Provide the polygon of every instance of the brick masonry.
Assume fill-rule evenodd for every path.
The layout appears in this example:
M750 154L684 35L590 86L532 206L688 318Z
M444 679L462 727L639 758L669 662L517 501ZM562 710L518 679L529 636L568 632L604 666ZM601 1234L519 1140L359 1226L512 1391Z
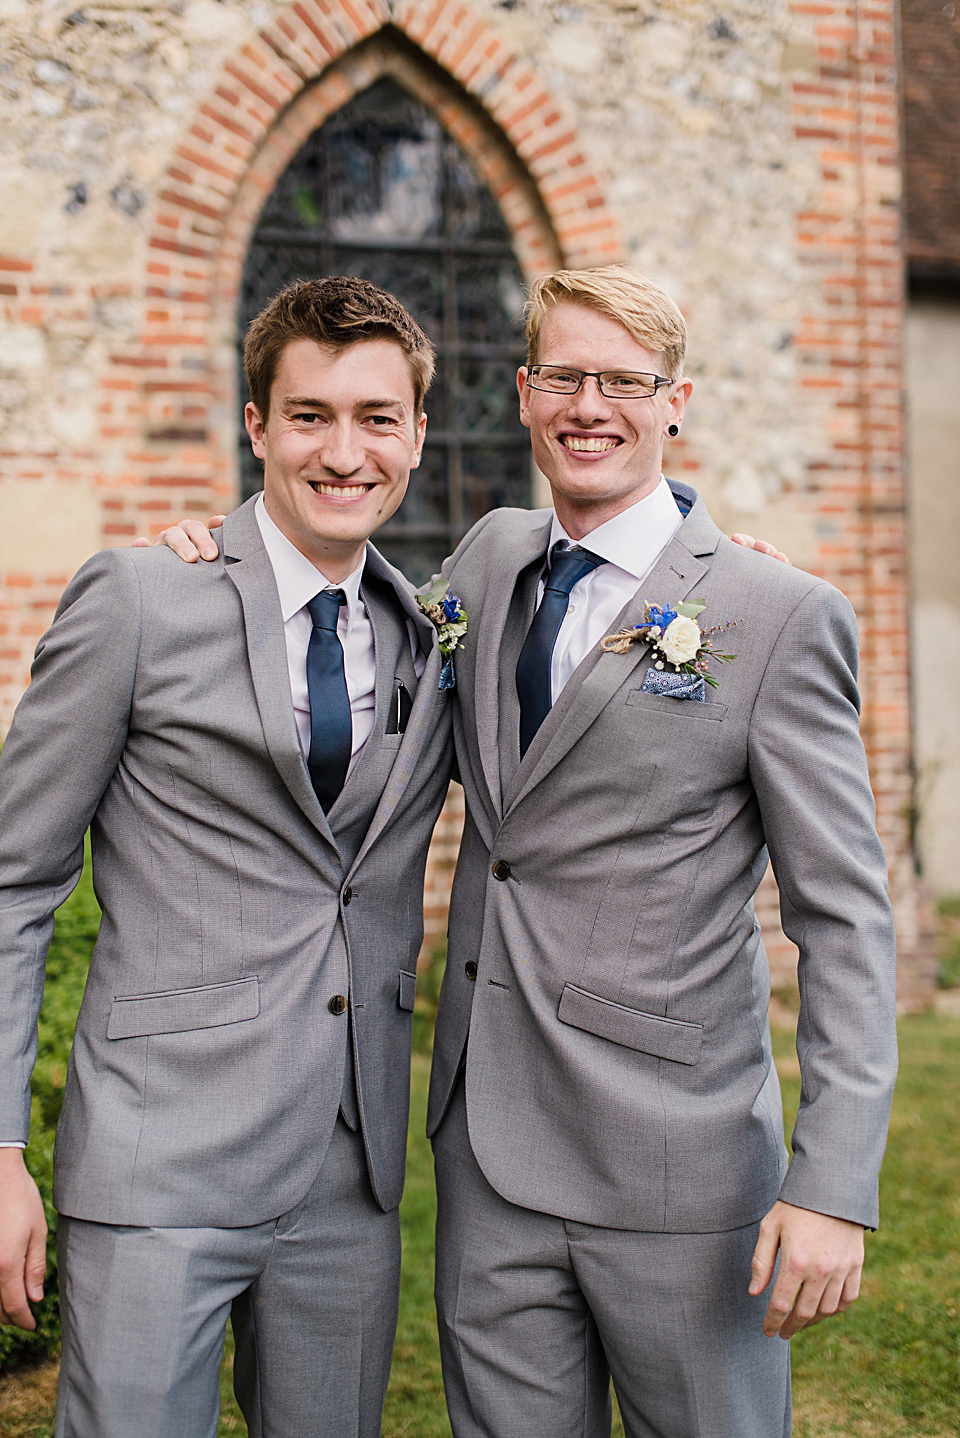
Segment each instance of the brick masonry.
M5 724L26 681L29 657L67 576L90 550L158 530L176 516L231 507L236 489L235 299L249 236L271 187L310 130L379 74L390 72L432 106L478 166L500 202L525 272L625 258L665 282L687 311L698 394L668 469L702 488L720 522L770 537L849 594L862 625L864 730L899 924L906 1000L922 992L930 974L928 927L912 867L910 719L901 420L902 267L897 53L893 1L796 4L733 0L719 14L713 0L476 0L298 0L286 5L208 0L122 0L78 9L2 0L6 58L0 64L0 104L16 203L0 222L0 503L19 520L0 544L0 696ZM428 881L428 937L441 920L459 819L452 813L436 845ZM790 983L792 951L776 923L775 892L768 883L759 900L777 983Z

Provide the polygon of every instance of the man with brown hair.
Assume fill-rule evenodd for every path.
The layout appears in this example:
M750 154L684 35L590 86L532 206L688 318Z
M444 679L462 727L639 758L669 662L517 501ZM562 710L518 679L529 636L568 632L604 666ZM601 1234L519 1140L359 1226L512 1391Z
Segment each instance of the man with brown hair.
M28 1302L41 1294L45 1229L41 1199L23 1164L43 970L54 910L78 882L88 824L102 921L75 1035L57 1141L55 1185L63 1331L57 1438L215 1438L219 1363L228 1316L236 1334L235 1387L252 1436L280 1438L377 1438L397 1313L410 1042L425 852L450 774L449 716L436 637L404 578L366 541L399 506L424 443L423 397L434 367L430 343L395 298L359 279L332 279L290 286L253 323L246 344L248 435L264 466L264 494L225 519L213 563L187 567L166 548L103 551L78 571L38 649L31 685L15 716L0 764L0 1318L33 1327Z

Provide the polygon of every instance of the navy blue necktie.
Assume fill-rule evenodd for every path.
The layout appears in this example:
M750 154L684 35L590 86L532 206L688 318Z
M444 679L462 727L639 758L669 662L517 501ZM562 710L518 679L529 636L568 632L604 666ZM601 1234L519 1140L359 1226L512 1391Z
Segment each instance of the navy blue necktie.
M551 667L553 650L563 619L567 612L570 593L577 582L589 572L604 562L602 558L582 548L570 548L565 540L561 540L553 547L549 572L540 604L532 622L520 654L516 674L517 691L520 702L520 744L521 756L525 753L551 708Z
M314 625L309 641L306 666L311 722L311 735L308 766L314 789L325 813L329 812L345 784L352 748L352 719L345 674L343 650L337 632L339 608L347 602L343 590L320 591L307 605Z

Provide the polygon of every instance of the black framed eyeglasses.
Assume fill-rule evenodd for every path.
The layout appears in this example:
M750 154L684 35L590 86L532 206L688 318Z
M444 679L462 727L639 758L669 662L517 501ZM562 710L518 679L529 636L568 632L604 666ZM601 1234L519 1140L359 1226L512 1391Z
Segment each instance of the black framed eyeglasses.
M566 366L548 365L534 365L528 369L526 382L533 389L559 394L571 395L578 392L587 377L596 378L601 394L608 398L623 399L654 396L661 387L673 384L674 380L653 374L621 371L586 372Z

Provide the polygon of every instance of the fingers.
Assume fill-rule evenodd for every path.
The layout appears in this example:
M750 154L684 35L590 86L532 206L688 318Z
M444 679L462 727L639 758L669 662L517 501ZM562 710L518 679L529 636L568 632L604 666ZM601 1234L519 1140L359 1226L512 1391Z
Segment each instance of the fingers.
M43 1296L43 1279L45 1271L46 1222L42 1219L42 1228L35 1224L26 1236L25 1245L22 1235L14 1235L5 1248L3 1259L0 1263L0 1323L15 1325L28 1331L35 1331L36 1322L30 1309L28 1299L37 1303Z
M206 525L199 521L186 519L160 532L155 543L171 548L180 559L188 563L194 563L200 558L207 560L216 559L219 551Z
M36 1326L27 1298L37 1301L42 1298L47 1228L42 1200L36 1185L27 1171L21 1149L6 1148L0 1151L0 1323L16 1325L31 1332Z
M208 561L215 560L219 553L218 547L210 532L208 526L197 520L182 520L180 526L199 554L201 558Z
M772 1279L779 1243L779 1227L769 1213L761 1223L757 1242L752 1259L751 1265L752 1277L747 1291L755 1297L764 1291Z
M792 567L792 563L786 554L769 542L756 539L752 536L742 533L736 533L731 536L732 541L744 547L769 556Z
M791 562L785 553L779 550L769 542L758 540L754 546L757 551L765 554L781 562L791 566Z
M803 1329L833 1314L835 1309L828 1310L822 1306L826 1285L816 1280L808 1280L800 1285L793 1294L792 1301L784 1295L790 1293L789 1284L785 1289L785 1293L778 1296L776 1300L772 1297L764 1323L764 1332L769 1336L778 1336L785 1340L790 1338Z
M214 514L206 524L198 520L184 519L160 532L155 540L151 541L143 537L138 537L132 542L131 547L140 548L158 545L169 547L186 563L195 563L199 557L209 561L218 558L219 551L216 542L211 538L210 529L221 526L226 516Z
M155 545L161 545L171 548L180 559L188 563L196 563L201 556L200 549L192 542L182 523L161 531L154 542Z
M753 1278L748 1291L755 1295L763 1291L762 1279L771 1277L770 1244L775 1239L780 1254L779 1267L763 1322L764 1334L787 1339L809 1326L848 1308L858 1295L863 1261L863 1230L861 1225L778 1202L762 1222L753 1263Z
M215 560L219 554L218 547L210 532L210 528L222 524L224 516L211 516L209 526L197 520L184 520L180 522L180 527L201 557L208 561ZM175 529L168 533L177 533Z
M848 1276L844 1284L838 1310L844 1312L856 1301L859 1296L862 1274L862 1266Z
M24 1274L26 1293L29 1300L35 1303L40 1302L44 1295L44 1281L46 1270L46 1250L47 1228L45 1220L42 1229L34 1227L28 1246L24 1268Z

